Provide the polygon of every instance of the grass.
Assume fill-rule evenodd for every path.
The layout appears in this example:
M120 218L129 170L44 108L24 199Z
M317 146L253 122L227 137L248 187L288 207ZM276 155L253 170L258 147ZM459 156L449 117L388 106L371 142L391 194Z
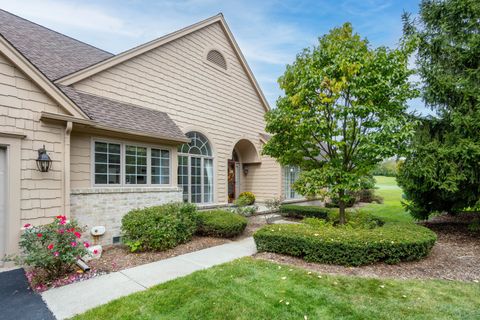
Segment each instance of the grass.
M75 317L76 320L100 319L242 319L420 319L480 319L478 300L480 293L480 285L452 281L426 280L409 281L370 279L351 277L319 275L299 269L250 258L244 258L229 263L205 270L159 285L148 290L119 299Z
M362 208L370 213L379 217L386 221L414 222L413 218L404 210L401 204L402 194L402 190L398 186L394 177L375 176L377 188L374 192L384 198L384 204L370 204Z

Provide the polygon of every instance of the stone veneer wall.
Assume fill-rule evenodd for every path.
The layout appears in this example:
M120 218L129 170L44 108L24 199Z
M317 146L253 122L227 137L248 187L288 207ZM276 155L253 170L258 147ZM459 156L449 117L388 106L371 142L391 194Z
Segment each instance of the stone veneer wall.
M146 188L138 187L133 188L103 188L71 189L71 217L79 221L81 226L87 226L85 233L86 237L91 239L90 233L90 229L95 226L106 226L106 233L98 240L101 245L111 244L113 237L120 236L121 219L129 211L136 208L141 208L164 204L171 202L178 202L182 201L182 192L180 188L174 187L150 187Z

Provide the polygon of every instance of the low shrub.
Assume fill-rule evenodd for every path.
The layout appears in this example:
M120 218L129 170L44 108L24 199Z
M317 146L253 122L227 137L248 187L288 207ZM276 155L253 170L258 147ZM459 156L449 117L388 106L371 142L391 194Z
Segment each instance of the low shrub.
M67 220L65 216L57 216L53 222L49 224L40 226L33 226L29 224L24 225L19 244L22 254L14 259L17 264L30 266L36 268L42 269L47 275L47 279L54 279L72 270L73 267L78 259L89 254L87 248L91 245L86 241L81 241L81 234L83 231L75 220Z
M325 203L325 207L330 208L338 208L339 206L339 202L337 198L331 198L330 201ZM349 196L349 198L346 202L345 204L346 208L354 207L353 206L356 201L356 197L352 196Z
M284 204L280 206L280 214L283 216L295 218L299 218L312 217L316 218L327 219L329 213L332 212L332 209L314 206L304 206L289 204Z
M367 229L371 229L382 226L384 225L384 221L378 217L370 214L364 211L354 210L356 211L346 211L346 215L347 223L339 227L348 228L353 228L357 229L360 228ZM327 220L330 224L334 226L338 226L339 220L339 210L331 210L328 215Z
M122 218L122 226L123 242L128 246L132 252L139 251L147 251L151 250L160 251L172 248L191 239L197 228L198 217L197 213L196 206L192 204L174 203L141 209L136 209L129 212Z
M247 205L251 205L255 203L256 198L254 194L251 192L245 191L247 192L244 192L240 193L239 198L244 198L246 199L246 203Z
M382 226L370 229L364 228L352 228L347 226L335 227L330 223L322 221L308 221L304 224L270 225L266 226L255 232L254 237L258 250L301 257L310 262L334 264L349 266L356 266L370 264L381 261L392 264L402 261L410 261L422 259L428 255L436 240L436 234L427 228L410 223L386 223Z
M203 211L198 213L199 220L197 233L201 235L228 238L234 237L242 233L245 229L247 225L247 219L244 217L234 213L223 210L213 210L211 211Z

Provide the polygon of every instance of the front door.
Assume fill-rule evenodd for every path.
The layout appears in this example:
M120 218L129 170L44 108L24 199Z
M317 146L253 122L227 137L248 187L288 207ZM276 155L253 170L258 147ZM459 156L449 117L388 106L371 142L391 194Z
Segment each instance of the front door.
M228 202L231 203L235 200L236 196L236 168L235 161L229 160L228 163Z
M5 254L5 247L6 237L5 239L6 231L6 179L7 173L6 148L0 148L0 267L3 266L3 258Z

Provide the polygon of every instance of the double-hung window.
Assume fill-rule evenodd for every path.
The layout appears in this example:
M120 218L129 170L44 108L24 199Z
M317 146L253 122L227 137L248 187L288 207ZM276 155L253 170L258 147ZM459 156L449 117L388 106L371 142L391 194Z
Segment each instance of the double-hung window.
M135 185L144 186L149 185L154 186L169 185L171 180L170 176L171 172L171 154L170 150L157 147L151 147L127 143L119 143L99 141L94 141L94 160L93 167L94 185L130 186Z

